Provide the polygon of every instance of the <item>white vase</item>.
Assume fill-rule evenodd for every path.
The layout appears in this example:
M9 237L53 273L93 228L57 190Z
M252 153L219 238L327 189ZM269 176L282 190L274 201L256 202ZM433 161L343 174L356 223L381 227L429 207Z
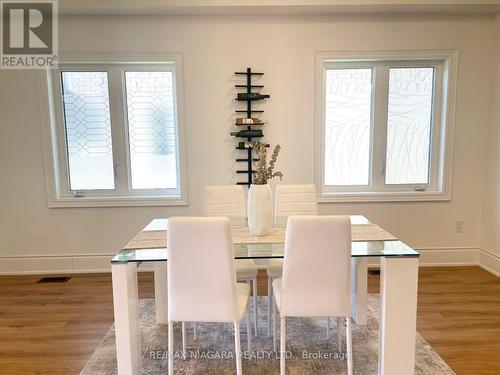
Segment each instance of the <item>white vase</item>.
M268 184L262 185L258 185L252 184L249 189L247 211L249 231L254 235L265 235L269 233L272 228L272 195L271 190Z

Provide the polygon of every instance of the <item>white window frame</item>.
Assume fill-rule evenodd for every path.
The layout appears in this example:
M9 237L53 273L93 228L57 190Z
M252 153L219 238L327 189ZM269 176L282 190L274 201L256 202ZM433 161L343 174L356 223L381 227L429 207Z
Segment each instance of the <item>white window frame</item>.
M185 133L184 125L182 59L181 55L146 55L144 56L134 56L133 60L124 57L101 57L93 59L78 57L67 58L59 64L58 68L41 72L38 77L40 97L46 99L41 103L42 127L44 142L44 153L48 200L49 207L88 207L188 205L186 172ZM69 171L64 119L62 102L61 71L108 71L109 96L112 126L113 151L115 167L115 190L95 190L71 191L69 184ZM131 172L130 151L128 143L128 125L127 100L125 86L125 71L169 71L173 73L174 102L176 133L177 189L131 189Z
M452 157L458 52L454 51L400 51L378 52L371 51L355 52L320 52L316 53L315 74L315 113L314 180L318 190L318 202L375 202L398 201L446 201L451 199ZM394 67L435 67L434 82L433 113L430 161L430 184L385 185L385 171L387 128L388 71L378 77L373 73L371 129L370 152L370 181L368 186L329 186L324 183L325 151L325 94L326 70L334 68L376 68L380 71ZM383 90L384 94L377 94L377 90ZM375 121L378 126L374 127Z

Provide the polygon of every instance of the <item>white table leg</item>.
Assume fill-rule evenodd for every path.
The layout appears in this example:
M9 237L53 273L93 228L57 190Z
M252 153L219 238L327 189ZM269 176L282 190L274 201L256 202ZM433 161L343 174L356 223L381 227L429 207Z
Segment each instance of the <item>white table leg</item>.
M416 313L417 309L418 269L419 257L390 257L381 259L380 298L380 321L379 356L379 375L414 375L415 366Z
M367 290L368 286L367 281L367 258L352 258L351 267L351 279L352 301L352 317L357 325L367 325L367 308L368 294Z
M138 296L137 263L128 263L124 264L112 264L112 276L115 330L117 363L119 375L136 375L140 374L141 368L141 357L140 359L141 348L139 322L139 303Z
M168 324L168 311L167 288L167 262L162 261L160 262L154 262L154 280L155 300L155 304L156 324Z

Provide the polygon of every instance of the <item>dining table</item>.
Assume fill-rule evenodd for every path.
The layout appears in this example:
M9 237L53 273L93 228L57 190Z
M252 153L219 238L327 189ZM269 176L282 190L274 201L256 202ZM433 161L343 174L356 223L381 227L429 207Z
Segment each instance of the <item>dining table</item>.
M350 215L351 225L351 294L352 318L358 326L367 325L368 286L368 258L380 259L380 291L378 375L413 375L415 370L415 347L419 253L390 233L361 215ZM111 259L116 346L118 375L137 375L141 373L141 341L139 324L138 267L141 263L152 263L154 271L155 324L168 324L167 266L168 258L167 238L168 234L168 218L158 218L152 220ZM250 233L246 218L230 218L235 259L245 259L264 260L284 258L285 240L287 217L277 217L271 230L265 235L257 236Z

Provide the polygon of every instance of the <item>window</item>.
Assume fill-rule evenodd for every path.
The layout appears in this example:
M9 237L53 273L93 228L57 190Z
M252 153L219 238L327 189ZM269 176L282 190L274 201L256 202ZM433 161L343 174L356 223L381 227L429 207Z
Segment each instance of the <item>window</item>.
M111 129L108 83L108 77L106 72L85 72L61 71L61 79L65 133L65 147L67 151L69 189L73 191L84 190L115 190Z
M172 72L150 72L126 71L125 75L127 102L128 136L128 143L130 147L130 168L132 189L175 189L177 185L177 174L175 118L174 103L172 84Z
M333 69L326 72L325 130L325 185L369 185L371 112L372 80L372 69Z
M321 187L320 200L328 201L440 200L449 198L450 159L446 141L451 132L451 116L453 85L454 54L413 58L405 58L398 54L391 55L386 58L376 57L369 60L343 56L342 57L319 54L317 77L317 108L315 177L317 185Z
M182 133L179 87L179 67L176 60L163 63L111 63L107 64L79 63L60 64L58 69L49 74L49 93L52 105L51 132L51 146L54 168L53 206L161 205L174 204L185 204L181 137Z
M385 183L389 185L410 184L426 185L430 183L429 168L431 152L433 95L434 89L435 67L418 67L416 68L389 68L389 75L387 137Z

